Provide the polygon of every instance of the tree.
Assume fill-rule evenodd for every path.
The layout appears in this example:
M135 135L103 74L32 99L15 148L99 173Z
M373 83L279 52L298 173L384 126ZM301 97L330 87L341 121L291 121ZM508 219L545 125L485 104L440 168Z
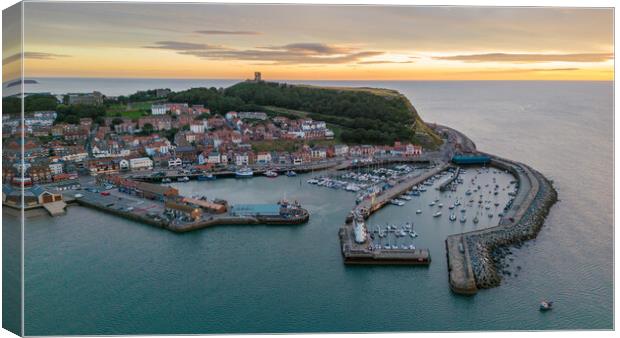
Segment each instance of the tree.
M153 132L154 130L154 128L152 124L150 123L145 123L142 128L142 131L149 134Z

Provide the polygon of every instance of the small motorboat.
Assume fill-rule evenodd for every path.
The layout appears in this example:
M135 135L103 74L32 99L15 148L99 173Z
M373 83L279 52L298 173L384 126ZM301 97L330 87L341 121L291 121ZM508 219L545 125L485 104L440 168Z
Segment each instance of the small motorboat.
M399 206L403 206L405 203L404 201L397 199L392 199L390 202L391 204Z
M455 221L456 220L456 216L453 212L449 217L450 222L451 221Z
M278 176L277 172L271 170L267 170L264 174L266 176L270 178L274 178Z
M552 309L553 303L552 301L542 300L539 307L540 311L547 311Z
M418 209L417 211L416 209L416 214L421 214L422 212L422 210Z
M434 212L433 217L437 217L441 216L442 213L439 211L435 213Z

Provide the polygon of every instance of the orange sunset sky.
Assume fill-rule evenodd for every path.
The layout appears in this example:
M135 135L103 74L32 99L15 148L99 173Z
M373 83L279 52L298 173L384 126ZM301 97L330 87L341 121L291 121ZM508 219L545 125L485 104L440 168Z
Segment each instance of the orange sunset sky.
M270 79L359 80L613 80L613 10L577 8L513 8L291 5L162 4L128 3L25 3L24 26L25 77L127 77L150 78L246 78L256 70L262 71ZM4 55L4 64L14 62L10 55Z

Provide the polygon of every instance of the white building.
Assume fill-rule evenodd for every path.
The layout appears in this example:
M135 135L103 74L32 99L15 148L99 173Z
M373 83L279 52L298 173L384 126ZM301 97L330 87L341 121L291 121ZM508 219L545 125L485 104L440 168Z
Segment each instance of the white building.
M322 159L326 158L327 154L326 150L323 148L316 148L311 150L311 157L313 158L317 158Z
M53 175L62 174L63 172L63 164L61 163L50 163L49 166L50 170Z
M178 158L168 160L168 167L177 167L182 165L182 161L181 159L177 157Z
M139 170L152 169L153 167L153 162L150 158L146 157L141 157L143 158L134 158L129 160L129 165L131 169L132 170Z
M216 152L213 152L209 154L207 158L207 163L218 164L221 162L221 158L220 154Z
M237 154L235 157L235 164L238 166L248 165L249 163L249 158L248 154Z
M260 164L267 164L271 163L272 159L272 157L270 153L266 152L261 152L257 154L256 162Z
M347 145L343 144L338 144L334 146L334 155L338 157L339 156L344 156L348 155L349 151L349 147Z
M162 115L166 114L167 110L167 106L163 104L152 104L151 109L152 115Z
M199 123L193 122L190 125L190 130L192 133L201 134L205 132L205 126L203 123L197 122Z

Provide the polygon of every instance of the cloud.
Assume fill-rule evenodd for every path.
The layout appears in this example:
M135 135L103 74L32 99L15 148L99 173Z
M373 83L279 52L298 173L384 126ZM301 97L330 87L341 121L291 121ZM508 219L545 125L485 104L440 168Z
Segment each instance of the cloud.
M205 44L192 43L188 42L168 41L159 41L155 42L155 46L144 46L144 48L160 49L182 51L203 50L215 47L216 48L220 48L217 46L212 46Z
M325 44L321 43L294 43L282 46L268 47L261 47L265 49L278 50L285 50L293 52L305 53L310 54L338 54L349 53L354 49L345 47Z
M23 52L23 58L28 59L51 60L59 58L69 57L69 55L41 52ZM20 60L22 57L22 53L17 53L3 59L3 64L6 64Z
M360 64L406 64L415 63L412 61L400 61L380 60L372 60L370 61L361 61L357 63Z
M497 69L481 70L471 71L449 72L452 74L525 74L529 73L550 72L563 72L578 71L583 69L581 68L508 68L506 69Z
M241 31L221 30L199 30L194 32L196 33L208 35L258 35L262 34L261 32L253 31Z
M250 61L260 62L264 64L271 65L310 64L338 64L358 62L366 58L384 54L384 52L376 51L366 51L344 46L331 45L320 43L295 43L278 46L257 47L250 49L234 49L220 46L183 42L167 41L155 42L155 46L147 46L144 48L153 48L171 50L183 55L189 55L208 60L227 60Z
M463 55L443 56L433 57L433 59L440 60L460 61L469 62L506 62L527 63L548 62L552 62L556 61L561 62L602 62L613 58L613 53L586 53L564 54L531 54L509 53L489 53L485 54L477 54Z

